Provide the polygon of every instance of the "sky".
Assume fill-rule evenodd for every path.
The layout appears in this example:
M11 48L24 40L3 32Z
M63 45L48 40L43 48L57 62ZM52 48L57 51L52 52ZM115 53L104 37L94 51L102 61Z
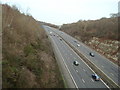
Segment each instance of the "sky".
M94 20L99 19L103 17L110 17L110 14L113 13L117 13L118 11L118 3L120 0L0 0L0 2L4 3L8 3L10 5L16 5L21 11L25 13L29 13L31 15L36 19L40 21L42 21L54 24L59 25L70 23L76 22L80 20Z

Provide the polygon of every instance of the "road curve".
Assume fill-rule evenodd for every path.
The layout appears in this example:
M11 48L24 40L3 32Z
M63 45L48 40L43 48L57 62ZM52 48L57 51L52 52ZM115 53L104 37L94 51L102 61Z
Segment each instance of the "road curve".
M108 88L108 87L102 80L98 81L99 82L93 80L91 77L92 74L95 73L82 59L82 58L79 57L76 53L77 52L75 52L71 49L72 48L68 46L64 40L61 41L59 36L57 36L57 34L52 31L54 30L53 29L47 26L43 26L47 33L53 32L52 35L52 37L49 33L49 37L56 43L56 46L61 54L63 58L66 65L67 65L67 69L68 68L71 75L73 79L74 83L75 83L77 88ZM78 61L80 63L79 66L75 66L73 63L73 61Z
M102 72L106 75L114 82L119 86L119 79L120 81L119 77L119 73L120 67L119 67L115 64L106 58L95 51L87 46L81 42L77 40L69 35L54 28L48 27L52 29L52 31L53 31L59 35L63 38L64 38L65 41L68 41L66 42L70 44L75 48L89 60L91 61L89 62L91 62L97 66L101 71L104 71ZM95 55L95 57L92 57L88 54L91 52L93 52ZM77 44L81 45L79 46L81 47L77 47ZM77 43L73 42L76 41L77 41Z

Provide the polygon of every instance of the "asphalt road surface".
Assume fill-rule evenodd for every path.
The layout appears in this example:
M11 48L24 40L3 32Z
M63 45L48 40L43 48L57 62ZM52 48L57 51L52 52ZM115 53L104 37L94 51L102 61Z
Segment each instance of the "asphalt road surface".
M67 68L68 68L71 75L75 84L76 88L108 88L108 86L104 83L102 79L100 81L96 81L92 79L91 75L95 73L80 57L67 45L64 40L59 40L62 39L58 36L57 35L57 34L53 32L53 28L51 28L47 26L43 26L46 32L49 33L49 37L55 42L56 46L61 54L63 58L65 63L66 63ZM79 63L78 67L77 65L76 67L73 63L73 61L78 61ZM50 33L51 32L53 33Z
M65 39L63 40L65 40L74 47L89 60L101 70L102 70L104 74L105 74L114 82L118 85L119 85L119 79L120 81L119 77L120 79L119 74L120 67L119 67L115 64L106 58L95 51L87 46L81 42L77 40L69 35L54 28L48 27L50 29L55 32L63 38ZM90 56L90 52L94 53L95 56L93 57ZM77 44L81 45L78 47ZM78 42L75 42L76 41Z

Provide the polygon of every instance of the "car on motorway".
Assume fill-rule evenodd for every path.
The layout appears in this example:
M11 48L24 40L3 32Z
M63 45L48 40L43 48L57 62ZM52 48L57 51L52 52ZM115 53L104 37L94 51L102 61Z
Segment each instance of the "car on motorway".
M51 37L52 36L52 32L50 32Z
M90 56L94 57L95 56L94 53L90 52L90 54L89 52Z
M76 42L78 41L74 40L75 43L78 43Z
M80 44L77 44L77 47L80 47Z
M62 38L59 39L62 41Z
M52 32L49 33L52 34Z
M95 81L99 81L100 79L100 77L96 74L92 74L92 77Z
M78 61L75 61L72 63L76 66L78 66L79 65Z
M58 35L57 36L58 38Z
M54 34L54 36L55 36L55 35Z

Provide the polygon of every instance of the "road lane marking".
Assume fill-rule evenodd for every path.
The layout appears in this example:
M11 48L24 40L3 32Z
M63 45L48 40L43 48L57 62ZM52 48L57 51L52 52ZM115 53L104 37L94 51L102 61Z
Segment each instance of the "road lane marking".
M115 82L102 71L107 77L111 80L119 87ZM118 67L117 65L110 61L112 63ZM82 43L80 44L83 44L85 46L88 46ZM74 48L75 46L71 44ZM76 49L80 52L77 48ZM108 84L107 87L109 88ZM84 57L86 57L85 54ZM68 46L71 48L69 45ZM98 54L100 55L99 52ZM88 57L87 59L89 60ZM93 64L92 61L91 63ZM96 66L95 63L94 65ZM101 70L100 67L99 69ZM66 41L66 40L65 39L65 41ZM66 43L66 45L67 45L67 44ZM88 48L89 47L87 47L87 48ZM94 51L94 50L93 49L93 51ZM101 56L102 56L102 55L101 54ZM106 84L105 83L105 85L106 85Z
M92 82L94 82L94 81L91 77Z
M83 71L86 71L84 68Z
M101 70L102 74L103 73L112 81L119 87L120 87L120 86L119 86L108 76L106 74L99 68L92 62L91 63L96 66L99 70ZM106 86L107 87L110 89L110 88L101 78L101 80ZM73 51L74 51L77 56L79 56L79 58L81 58L72 48L68 45L71 49ZM85 57L90 61L85 55L83 56ZM86 63L83 59L82 61ZM77 48L76 49L80 52ZM87 64L86 65L90 68ZM74 47L73 44L72 46ZM92 69L91 70L94 72ZM67 45L67 44L66 43L66 45Z
M84 63L85 64L86 64L91 71L96 74L91 68L91 67L88 66L84 60L82 60L82 58L70 47L65 41L64 43L77 55ZM101 80L106 87L110 89L110 88L101 78ZM89 60L86 56L85 57ZM78 49L77 48L77 50L78 50ZM106 75L106 74L105 73L105 75Z
M82 79L83 83L85 83L84 79Z
M93 49L85 44L79 41L77 42L79 42L83 45L82 46L89 50L91 50L95 52L97 55L98 53L100 57L101 56L106 59L107 59L107 61L111 63L117 67L119 66L117 65L111 61L106 58L104 57L106 56L104 56Z
M75 71L78 72L78 70Z
M114 74L112 73L110 74L114 76Z
M68 68L68 67L65 62L64 58L63 58L61 53L60 50L59 50L57 45L53 39L54 45L56 45L57 50L59 51L60 55L61 56L66 67L70 76L72 79L77 89L78 87L72 75L71 74L71 73Z
M81 60L80 56L68 45L65 41L67 41L63 39L65 44L78 56ZM106 87L110 89L110 88L101 78L101 80L106 86ZM88 67L91 71L95 73L86 63L82 60ZM61 35L59 36L63 38ZM77 48L76 49L80 52ZM73 45L72 45L73 47L75 46ZM89 60L88 57L87 59ZM83 44L83 43L82 42L82 44ZM85 55L85 57L86 57L86 56ZM106 74L105 73L105 75L106 75ZM113 80L112 79L112 81L113 81Z
M75 56L74 59L76 59Z
M104 68L103 64L102 67Z

